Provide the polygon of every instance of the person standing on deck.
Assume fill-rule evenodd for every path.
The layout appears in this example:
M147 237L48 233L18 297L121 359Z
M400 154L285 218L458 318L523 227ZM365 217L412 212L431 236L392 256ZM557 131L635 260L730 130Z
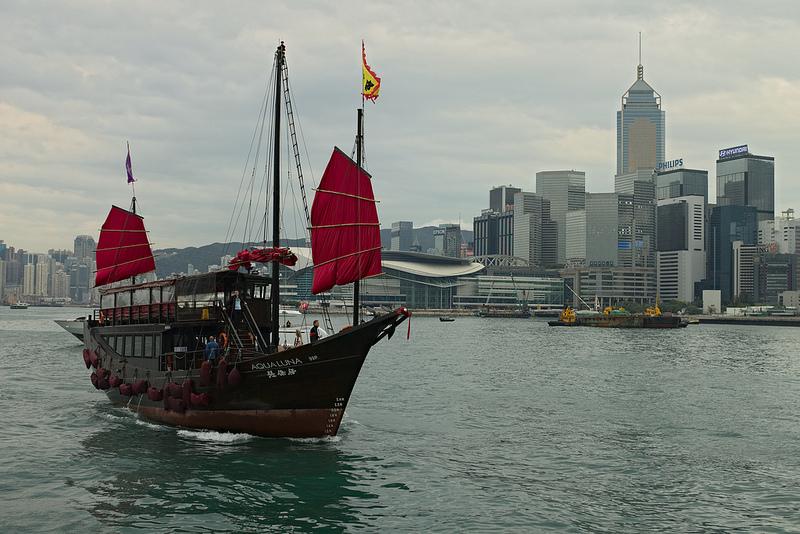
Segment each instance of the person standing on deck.
M241 318L241 314L242 306L240 298L238 291L234 291L231 296L230 303L230 314L231 320L236 326Z
M205 346L205 350L204 352L206 360L214 364L219 353L219 345L213 336L209 336L208 340Z
M310 330L309 337L312 344L327 336L327 332L320 326L318 320L314 320L312 328Z

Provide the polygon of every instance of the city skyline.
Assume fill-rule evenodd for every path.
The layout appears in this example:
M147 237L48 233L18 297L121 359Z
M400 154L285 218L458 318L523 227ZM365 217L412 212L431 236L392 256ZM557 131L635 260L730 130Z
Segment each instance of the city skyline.
M533 192L536 171L571 169L585 171L587 192L611 191L616 164L615 116L620 96L635 78L638 32L642 30L645 79L660 92L668 118L665 159L683 158L687 167L713 172L718 149L747 143L753 152L776 157L776 213L800 203L800 193L790 186L794 171L792 119L800 118L798 68L780 49L798 30L795 4L771 5L748 17L728 3L675 5L666 13L654 6L508 5L503 21L491 17L487 6L456 10L446 3L415 13L387 4L344 4L339 13L282 6L237 6L238 12L218 17L201 7L179 23L175 5L119 9L93 4L44 12L25 5L5 4L0 10L10 29L5 38L0 116L8 126L0 136L0 231L7 239L34 251L67 245L75 234L95 235L110 203L126 206L130 195L124 179L124 140L131 139L138 196L157 248L222 241L242 169L274 43L285 38L297 104L316 177L334 143L346 147L352 143L358 74L358 41L364 37L374 67L384 78L381 99L367 110L367 163L373 174L383 227L408 218L422 225L457 221L460 212L465 229L483 205L487 188L506 183ZM64 23L87 37L78 43L58 28ZM575 72L580 83L564 82L565 72ZM513 79L517 82L501 88L496 79ZM431 92L427 79L447 90ZM715 34L728 36L719 42L702 37ZM276 17L290 24L278 31ZM717 196L711 179L709 198ZM433 32L444 20L446 31Z

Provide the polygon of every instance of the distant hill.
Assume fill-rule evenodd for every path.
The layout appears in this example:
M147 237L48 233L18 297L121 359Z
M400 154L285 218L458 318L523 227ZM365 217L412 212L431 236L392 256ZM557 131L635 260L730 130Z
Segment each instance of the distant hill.
M240 241L231 243L214 243L197 247L159 249L154 251L156 258L156 273L159 278L166 277L174 273L186 272L189 264L202 273L207 271L209 265L220 265L220 258L224 255L234 255L245 247ZM420 243L423 252L434 246L433 233L435 226L428 226L414 229L414 239ZM383 247L389 249L391 240L391 229L381 229L381 242ZM304 239L288 239L283 244L290 247L300 247L305 246ZM473 240L473 231L461 230L464 241L468 243ZM260 244L248 244L247 247L259 246Z

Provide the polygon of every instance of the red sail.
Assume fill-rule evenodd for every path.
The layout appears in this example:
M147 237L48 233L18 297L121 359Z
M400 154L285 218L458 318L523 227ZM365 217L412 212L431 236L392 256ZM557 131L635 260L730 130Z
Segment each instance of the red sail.
M106 220L102 226L96 252L96 258L97 270L94 285L99 286L108 284L155 270L155 262L144 225L143 218L131 212L112 205Z
M335 147L315 195L311 212L311 225L312 254L314 267L312 292L316 294L330 290L333 286L351 283L364 278L381 274L381 254L380 229L370 176L338 148Z

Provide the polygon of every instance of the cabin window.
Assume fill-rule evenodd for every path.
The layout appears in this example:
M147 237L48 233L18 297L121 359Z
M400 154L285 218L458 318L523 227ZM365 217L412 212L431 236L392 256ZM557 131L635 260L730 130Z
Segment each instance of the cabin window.
M154 355L154 336L148 335L144 337L144 351L143 356L147 358L152 358Z
M169 286L165 286L161 288L161 302L168 303L173 302L175 298L175 287L171 285Z
M135 335L137 336L133 336L134 345L133 346L133 352L132 356L136 357L140 357L144 356L143 351L143 336L139 335Z
M143 305L150 304L150 288L142 288L134 291L134 296L133 305Z
M124 337L122 336L116 336L115 349L116 352L121 355L124 355Z
M121 307L130 306L130 292L121 292L117 294L116 307Z

